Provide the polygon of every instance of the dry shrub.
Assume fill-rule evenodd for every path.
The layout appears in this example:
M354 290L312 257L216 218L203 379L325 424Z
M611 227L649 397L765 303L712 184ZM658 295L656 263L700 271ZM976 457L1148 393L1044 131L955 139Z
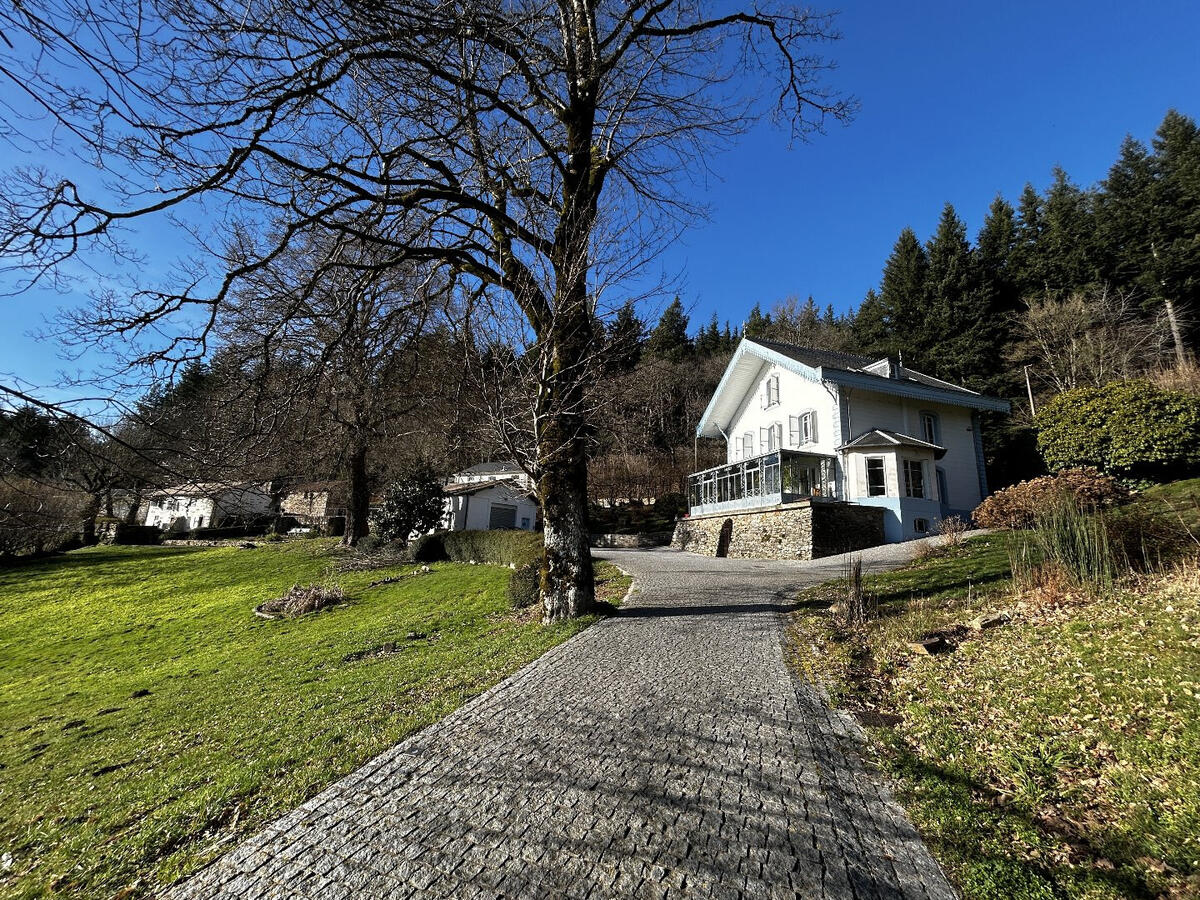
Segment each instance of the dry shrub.
M256 612L268 614L274 617L296 617L310 613L344 602L347 598L339 586L331 584L315 584L305 585L295 584L281 597L266 601L256 608Z
M1071 498L1080 511L1096 510L1123 502L1129 498L1129 491L1114 479L1091 466L1064 470L1056 474L1024 481L999 491L987 498L973 513L973 519L980 527L1018 529L1031 527L1039 513L1056 505L1061 497Z
M964 537L970 526L968 522L959 516L948 516L938 521L936 530L944 539L944 546L951 548L957 548L962 544Z
M1200 396L1200 364L1192 358L1167 368L1158 369L1149 375L1149 380L1163 390L1176 391Z

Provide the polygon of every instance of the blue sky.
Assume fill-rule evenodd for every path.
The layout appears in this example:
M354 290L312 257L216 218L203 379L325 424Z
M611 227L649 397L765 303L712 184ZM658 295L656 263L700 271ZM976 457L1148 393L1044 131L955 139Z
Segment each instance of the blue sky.
M928 237L945 202L953 202L974 236L989 203L998 191L1014 202L1026 180L1044 188L1054 165L1062 165L1076 182L1088 186L1104 176L1126 132L1148 142L1168 107L1200 117L1200 4L1170 1L1154 3L846 3L838 22L845 39L827 49L841 67L829 77L835 86L858 97L862 108L855 122L788 149L787 135L764 124L742 138L734 149L712 159L713 177L704 187L711 220L692 229L655 264L678 279L695 326L712 315L739 323L757 300L765 307L789 295L808 296L842 311L857 304L873 285L899 231L907 225ZM27 336L63 298L38 291L18 298L0 298L0 371L42 386L54 385L58 370L75 367L55 358L55 347ZM169 243L148 243L150 270L169 270Z

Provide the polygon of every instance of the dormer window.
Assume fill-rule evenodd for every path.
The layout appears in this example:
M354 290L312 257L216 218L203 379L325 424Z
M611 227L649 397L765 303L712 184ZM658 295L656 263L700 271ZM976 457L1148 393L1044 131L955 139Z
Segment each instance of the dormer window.
M780 402L779 389L779 376L776 374L767 378L763 385L762 408L768 408L776 405Z

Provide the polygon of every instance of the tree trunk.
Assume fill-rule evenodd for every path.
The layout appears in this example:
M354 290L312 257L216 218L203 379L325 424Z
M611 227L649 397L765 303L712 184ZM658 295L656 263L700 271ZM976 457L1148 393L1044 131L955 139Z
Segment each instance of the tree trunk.
M124 524L132 525L136 524L138 514L142 501L142 489L139 483L134 489L130 501L129 506L124 517Z
M85 545L92 545L96 543L96 520L101 510L103 499L101 494L94 494L90 498L88 503L84 510L84 516L82 524L82 540Z
M368 533L369 502L370 498L367 471L367 449L363 447L355 447L351 454L349 464L345 530L342 543L347 546L356 546L359 540Z
M587 514L587 464L584 440L578 437L569 441L566 447L558 444L546 449L556 451L554 461L546 467L539 481L539 491L543 507L544 523L544 557L541 578L541 588L545 624L585 615L594 605L593 565L590 553Z
M1184 366L1186 362L1186 352L1181 330L1174 304L1171 299L1164 297L1164 302L1173 341L1177 362L1180 367Z

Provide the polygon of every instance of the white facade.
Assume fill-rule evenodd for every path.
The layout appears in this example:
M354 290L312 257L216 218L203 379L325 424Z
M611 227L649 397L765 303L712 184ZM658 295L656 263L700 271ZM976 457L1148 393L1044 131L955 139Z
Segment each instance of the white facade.
M230 485L205 485L183 486L167 490L152 497L147 508L145 524L179 532L210 527L219 527L229 518L251 519L272 514L272 497L263 485L247 483Z
M472 484L463 490L449 489L444 504L443 528L450 531L469 530L486 530L509 528L531 531L536 528L538 507L524 489L513 481Z
M951 515L968 516L987 494L978 410L1006 411L1008 404L906 369L887 359L875 361L846 354L744 340L737 350L697 430L698 435L726 439L728 465L701 475L718 483L691 492L701 511L745 508L807 496L886 508L885 537L892 542L930 534L939 520ZM749 467L742 476L745 496L735 491L737 469L728 466L777 452L786 451L774 463L774 475L765 467L751 479Z

